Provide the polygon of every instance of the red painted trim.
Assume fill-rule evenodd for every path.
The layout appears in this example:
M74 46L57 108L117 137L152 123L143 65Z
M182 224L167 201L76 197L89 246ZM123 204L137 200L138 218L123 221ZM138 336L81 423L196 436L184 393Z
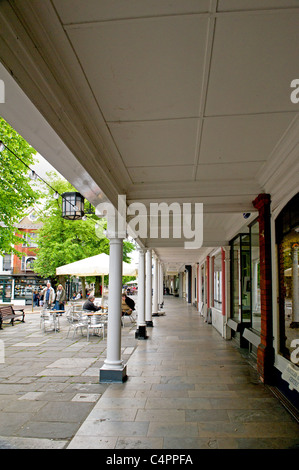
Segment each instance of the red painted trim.
M207 256L206 263L207 261L207 308L210 308L210 256Z

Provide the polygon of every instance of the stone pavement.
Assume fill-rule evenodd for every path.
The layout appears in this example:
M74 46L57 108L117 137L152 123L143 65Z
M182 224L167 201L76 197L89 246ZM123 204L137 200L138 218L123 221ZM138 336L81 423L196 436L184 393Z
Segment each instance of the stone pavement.
M299 425L267 387L258 381L254 370L245 356L229 341L224 341L213 327L204 322L195 309L179 299L165 296L165 315L154 319L154 328L147 328L148 340L135 340L135 326L127 322L122 331L122 356L127 364L128 381L123 384L99 384L99 370L106 356L106 340L92 335L89 342L79 332L75 339L66 338L68 325L62 317L60 333L42 332L39 325L39 314L27 313L25 324L7 325L0 334L5 346L5 362L0 365L0 448L117 449L282 449L299 448Z

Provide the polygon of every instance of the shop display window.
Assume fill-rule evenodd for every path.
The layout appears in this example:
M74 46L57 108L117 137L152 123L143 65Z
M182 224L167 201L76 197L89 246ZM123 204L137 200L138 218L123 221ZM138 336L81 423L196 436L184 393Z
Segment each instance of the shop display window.
M251 268L250 245L250 233L246 234L240 234L231 242L231 269L232 291L232 317L236 322L243 323L251 323Z
M252 328L260 333L261 330L261 306L260 283L260 259L259 236L259 222L257 221L252 224L250 228L251 242L251 293L252 315Z
M214 285L213 289L214 299L214 307L220 310L222 309L222 254L220 253L215 256L214 261Z
M276 220L276 234L279 287L279 339L280 353L289 360L292 350L292 341L299 338L299 195L297 194L280 213Z

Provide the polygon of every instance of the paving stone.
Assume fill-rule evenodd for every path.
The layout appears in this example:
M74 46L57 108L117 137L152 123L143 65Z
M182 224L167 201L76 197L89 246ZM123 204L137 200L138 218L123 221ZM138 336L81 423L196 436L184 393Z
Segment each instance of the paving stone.
M151 449L163 449L163 438L152 438L148 437L144 438L140 437L136 438L128 437L126 438L119 438L116 443L115 448L116 449Z
M53 402L49 402L39 411L33 416L32 421L64 422L72 422L79 423L86 418L87 414L91 411L92 407L91 403L83 403L59 401L55 401Z
M77 432L77 436L83 435L84 436L90 435L90 436L127 437L141 436L146 437L148 432L149 423L147 422L118 421L114 422L113 421L91 420L86 420Z
M0 437L0 444L0 448L5 448L1 446L1 442L5 444L9 447L6 448L21 449L63 449L66 445L68 441L64 440L43 439L31 438L5 437L7 438Z
M20 437L32 437L54 439L59 439L70 440L76 432L78 428L78 424L76 423L56 421L57 422L51 422L47 421L43 422L33 421L29 421L18 430L17 435Z
M101 395L99 394L89 394L79 393L74 396L71 401L80 402L95 402L99 399Z
M70 449L108 449L116 449L117 437L85 436L79 436L74 437L71 441L67 448Z

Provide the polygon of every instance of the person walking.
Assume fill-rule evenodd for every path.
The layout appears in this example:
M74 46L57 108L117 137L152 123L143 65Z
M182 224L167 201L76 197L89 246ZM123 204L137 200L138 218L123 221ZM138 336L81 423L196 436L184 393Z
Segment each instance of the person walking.
M43 304L46 308L51 309L52 305L55 300L55 293L53 288L52 288L50 283L47 283L47 285L45 289L43 291Z
M63 310L63 312L65 308L66 296L65 290L61 284L59 284L57 288L56 296L55 305L53 310Z

